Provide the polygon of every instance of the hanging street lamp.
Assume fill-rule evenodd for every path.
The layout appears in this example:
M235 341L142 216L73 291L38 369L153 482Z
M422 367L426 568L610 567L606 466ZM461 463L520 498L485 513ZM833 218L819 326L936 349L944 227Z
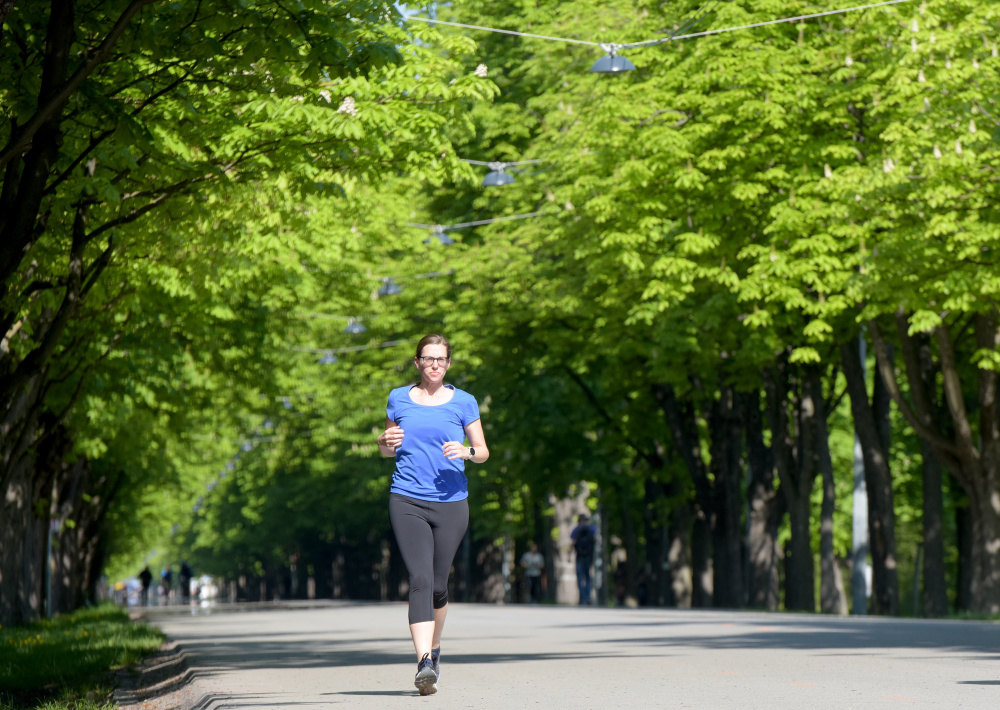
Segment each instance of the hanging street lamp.
M448 234L441 225L435 225L431 228L433 234L423 241L423 244L430 245L435 238L443 246L448 246L454 244L455 242Z
M362 324L358 322L355 318L351 317L348 324L343 332L349 334L361 334L367 331L366 327Z
M618 51L624 47L624 45L609 43L608 44L602 43L600 46L607 54L596 61L589 71L592 73L618 73L630 71L634 71L636 67L631 61L624 57L619 55Z
M487 164L491 171L483 179L481 185L484 187L493 187L515 183L514 177L504 170L512 163L495 162L491 162Z
M378 290L378 296L387 296L398 295L402 293L402 289L395 281L393 277L385 277L382 279L383 285Z

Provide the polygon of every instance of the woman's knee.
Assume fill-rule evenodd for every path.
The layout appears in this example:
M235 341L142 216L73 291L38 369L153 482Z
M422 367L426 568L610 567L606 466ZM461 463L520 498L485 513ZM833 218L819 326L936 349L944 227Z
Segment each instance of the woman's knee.
M446 586L442 591L435 590L433 596L433 605L434 609L438 609L442 608L448 604L448 591Z

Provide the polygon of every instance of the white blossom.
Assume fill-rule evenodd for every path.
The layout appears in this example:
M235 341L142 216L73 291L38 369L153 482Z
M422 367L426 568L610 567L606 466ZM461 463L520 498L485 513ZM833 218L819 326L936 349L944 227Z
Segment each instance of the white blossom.
M883 161L883 171L886 173L892 172L895 168L894 161L890 158Z
M833 177L833 173L831 168L829 164L825 164L824 167L824 174L826 178L831 178Z
M957 138L955 146L955 153L961 155L963 151L961 141L962 140L958 139Z
M926 79L922 68L918 72L918 82L922 83L926 82Z
M323 90L319 92L321 97L328 103L332 103L332 98L330 92L327 90Z
M936 159L941 159L942 157L942 153L938 145L936 143L933 148L933 154Z
M977 129L976 124L974 119L970 119L969 130L970 133L976 133Z
M924 111L929 111L931 107L931 105L928 97L924 97Z
M946 66L947 70L952 68L952 64L950 56L946 58Z
M931 31L933 32L930 32L929 40L931 43L935 43L936 39L935 32Z
M337 112L347 114L353 116L358 116L358 111L356 107L354 98L350 96L344 98Z
M916 18L914 18L912 22L911 29L913 33L919 32L919 27L918 22Z
M973 58L973 59L972 63L974 68L978 70L980 67L977 58Z
M847 55L845 59L845 66L849 67L853 65L854 61L850 55Z
M911 48L912 52L916 53L918 50L918 46L916 38L911 38Z
M487 66L483 63L479 63L474 72L477 77L482 78L486 78L488 71Z
M998 45L994 42L992 49L991 56L994 57L998 57Z

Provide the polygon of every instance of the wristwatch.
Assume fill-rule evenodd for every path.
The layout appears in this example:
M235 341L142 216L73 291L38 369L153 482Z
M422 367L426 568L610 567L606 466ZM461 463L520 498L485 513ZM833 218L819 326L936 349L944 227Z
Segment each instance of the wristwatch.
M470 459L475 456L475 451L474 447L469 447Z

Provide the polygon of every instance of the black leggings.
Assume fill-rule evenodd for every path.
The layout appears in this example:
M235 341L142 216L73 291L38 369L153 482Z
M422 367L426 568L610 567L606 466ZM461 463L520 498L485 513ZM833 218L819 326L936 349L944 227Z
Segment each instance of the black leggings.
M467 529L469 517L468 501L438 502L420 500L393 493L390 497L389 506L390 521L401 553L409 574L409 624L434 621L434 610L444 607L448 602L448 580L453 559Z

